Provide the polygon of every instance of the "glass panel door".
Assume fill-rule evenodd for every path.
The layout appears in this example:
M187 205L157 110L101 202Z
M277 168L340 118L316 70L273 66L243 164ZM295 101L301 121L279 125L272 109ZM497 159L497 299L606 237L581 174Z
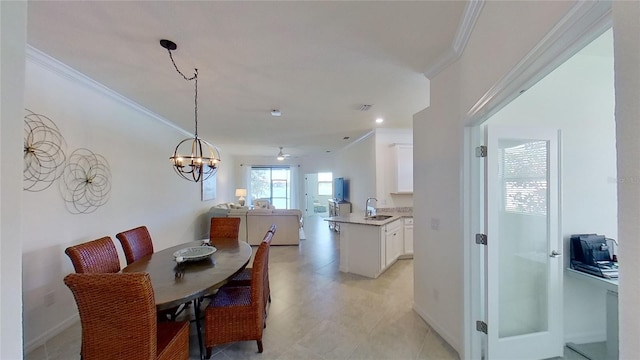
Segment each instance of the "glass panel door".
M547 216L548 198L548 141L499 139L498 144L499 170L498 177L502 192L502 207L499 213L499 228L501 243L499 254L499 267L508 271L501 271L499 277L499 338L503 338L548 330L548 310L547 306L549 270L547 251L550 242Z
M563 355L562 318L562 258L553 254L562 249L559 233L559 190L558 131L553 129L542 129L495 127L487 127L488 149L486 182L487 190L487 289L488 359L540 359Z
M254 199L266 199L273 206L277 209L287 209L290 207L291 189L290 169L287 167L252 167L251 172L251 191Z

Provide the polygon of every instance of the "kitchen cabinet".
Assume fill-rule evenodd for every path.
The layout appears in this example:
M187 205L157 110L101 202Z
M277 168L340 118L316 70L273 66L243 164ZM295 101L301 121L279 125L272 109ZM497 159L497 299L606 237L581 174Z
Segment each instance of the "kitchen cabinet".
M342 223L340 227L340 259L339 270L343 272L348 272L372 278L377 278L386 266L385 249L384 226L375 226L347 223Z
M403 233L404 237L403 244L403 258L413 258L413 248L414 244L413 229L413 217L408 218L404 218L404 229Z
M403 219L397 219L389 223L382 225L361 224L352 222L345 222L341 223L340 235L340 271L352 273L372 278L376 278L397 260L402 254L404 248L403 235Z
M391 162L392 166L391 177L391 194L413 194L413 144L393 144L391 147Z
M403 242L403 236L402 232L403 228L403 224L402 220L397 220L393 222L385 225L385 266L387 267L394 263L403 252L404 245Z

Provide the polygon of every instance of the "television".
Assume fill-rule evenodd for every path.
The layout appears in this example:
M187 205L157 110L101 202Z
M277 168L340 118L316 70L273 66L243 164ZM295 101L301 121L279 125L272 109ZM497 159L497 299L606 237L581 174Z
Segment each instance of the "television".
M348 180L343 178L344 177L334 178L334 198L339 202L344 202L348 201L349 196L348 185Z

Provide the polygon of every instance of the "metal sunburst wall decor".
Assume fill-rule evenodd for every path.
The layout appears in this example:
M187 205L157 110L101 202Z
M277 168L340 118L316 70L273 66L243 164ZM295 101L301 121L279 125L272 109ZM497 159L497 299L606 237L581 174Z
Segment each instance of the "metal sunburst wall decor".
M40 114L36 114L29 110L25 109L27 113L24 117L25 128L24 129L24 157L23 180L23 189L27 191L36 192L42 191L50 187L54 181L61 176L66 158L65 153L66 143L57 126L52 120L45 116Z
M107 161L103 156L96 154L85 148L81 148L74 151L69 157L61 178L60 185L60 189L68 211L74 214L86 214L94 212L99 207L105 204L108 200L111 187L111 175L109 165Z

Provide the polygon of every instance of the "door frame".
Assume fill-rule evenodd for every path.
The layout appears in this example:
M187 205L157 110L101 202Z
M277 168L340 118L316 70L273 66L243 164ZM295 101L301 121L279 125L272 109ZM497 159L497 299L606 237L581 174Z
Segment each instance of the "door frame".
M475 157L475 149L484 142L482 126L490 117L558 67L607 30L612 27L611 2L577 2L546 36L508 73L482 96L467 113L464 120L463 178L462 187L464 238L463 244L464 250L464 314L463 318L464 344L463 359L479 359L483 356L484 335L476 330L476 320L485 320L483 291L484 281L484 248L475 244L475 234L484 232L484 185L482 177L484 161Z

